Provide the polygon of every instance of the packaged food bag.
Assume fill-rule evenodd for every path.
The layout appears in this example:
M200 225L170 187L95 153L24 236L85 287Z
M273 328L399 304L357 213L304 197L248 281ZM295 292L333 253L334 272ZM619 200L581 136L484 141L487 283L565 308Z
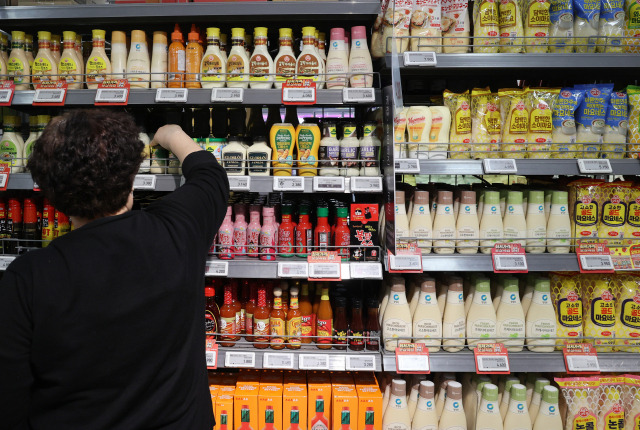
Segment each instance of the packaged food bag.
M381 8L375 21L373 26L371 40L371 54L373 58L379 58L384 57L384 53L386 52L386 47L383 46L383 37L382 35L383 31L384 17L390 0L381 0Z
M571 377L567 378L554 378L559 387L566 405L566 415L565 430L577 430L581 429L602 430L597 427L597 416L600 398L599 377Z
M579 53L591 53L595 52L599 27L600 13L600 0L573 0L574 14L574 23L575 51Z
M551 152L552 152L552 158L566 159L578 157L578 145L575 144L577 135L575 117L575 113L584 98L584 92L573 88L562 88L553 106L553 113L552 120L553 126Z
M624 416L624 409L622 399L622 392L625 380L623 376L600 375L600 390L601 396L599 404L600 405L597 423L597 428L609 430L623 430Z
M528 53L546 53L548 50L550 23L550 5L549 0L522 0L523 4L523 16L525 43L525 51Z
M625 31L624 27L625 23L624 0L601 0L601 7L598 33L600 37L598 41L596 52L617 53L621 53L625 50L622 43Z
M628 98L626 92L612 92L607 108L605 124L605 131L603 137L603 142L601 154L601 158L618 159L624 158L626 150L626 145L628 125Z
M555 272L550 275L550 280L552 299L556 311L557 321L557 331L556 350L562 350L566 344L579 342L583 334L583 310L580 283L580 277L576 276L572 273L559 273Z
M526 107L525 90L521 89L501 89L499 92L501 110L504 114L501 150L502 157L509 158L526 158L527 143L527 136L529 124L529 112Z
M524 41L522 38L524 34L521 9L520 4L520 0L500 0L499 7L499 20L500 42L500 53L519 53L523 52Z
M624 374L625 382L623 389L623 402L625 415L624 428L629 430L632 429L637 429L638 423L640 420L640 375L634 375Z
M382 41L382 46L383 52L389 53L393 53L392 41L392 37L396 36L396 53L401 54L405 52L409 45L410 25L410 23L414 0L389 0L389 4L385 12L383 24Z
M596 84L594 85L576 85L575 88L583 90L585 96L576 113L577 131L577 138L576 142L582 144L582 153L579 158L598 158L599 155L600 145L603 141L603 137L605 129L606 109L608 103L613 89L613 84Z
M625 23L624 28L625 30L624 35L625 37L623 41L624 43L625 52L630 53L640 53L640 4L635 0L625 0L625 4L624 8L625 12Z
M499 40L499 5L497 0L478 0L474 2L473 15L474 31L473 48L473 52L478 53L498 53Z
M553 125L552 124L552 108L560 89L556 88L529 88L526 92L526 103L529 114L529 123L527 137L527 152L528 158L541 159L551 158L550 147L552 140Z
M572 53L574 48L573 43L574 20L573 9L573 4L572 0L550 0L550 9L549 52L556 53Z
M617 181L619 182L604 183L599 185L599 203L601 208L601 214L598 229L598 236L601 242L610 246L618 246L623 245L625 226L627 219L627 214L628 202L633 183L628 181Z
M450 158L455 159L466 159L470 158L470 147L472 127L471 112L471 101L468 90L462 93L455 93L445 89L443 96L445 104L449 109L451 114L451 123L449 143Z
M596 275L583 275L584 282L582 292L584 315L584 326L583 326L585 341L594 344L596 351L600 353L612 351L615 340L615 304L614 283L605 275L600 274Z
M625 226L624 241L628 246L633 245L640 244L640 185L635 184L629 189L627 215L627 220Z
M492 94L489 88L473 88L471 95L471 119L472 123L471 144L471 158L477 159L492 158L497 158L497 144L500 139L500 114L499 107L495 98Z
M595 242L598 236L598 224L600 219L601 205L599 203L601 190L598 186L604 181L590 178L582 178L568 184L569 192L569 208L572 227L572 237L576 238L572 244L576 245L580 242Z
M640 86L627 85L627 90L629 105L628 140L630 144L628 148L627 157L632 158L638 158L638 153L640 150Z
M415 4L411 19L411 51L421 51L441 53L442 49L441 10L441 0L415 0ZM420 38L412 38L416 36Z
M468 46L470 42L469 38L470 34L470 23L468 7L468 0L442 0L442 18L443 50L444 53L464 53L468 52Z
M619 290L616 305L616 337L615 350L623 352L640 352L640 277L635 273L630 273L619 275Z

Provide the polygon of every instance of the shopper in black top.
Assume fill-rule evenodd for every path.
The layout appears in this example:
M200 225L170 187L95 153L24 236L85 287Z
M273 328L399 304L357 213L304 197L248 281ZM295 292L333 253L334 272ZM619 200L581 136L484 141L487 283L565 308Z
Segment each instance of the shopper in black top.
M71 216L75 230L53 241L47 248L30 252L14 260L0 282L0 429L136 430L141 429L210 430L214 423L207 381L204 348L204 272L207 253L226 211L229 185L225 173L212 154L203 151L177 126L160 127L153 141L171 151L181 161L186 183L174 192L140 211L132 211L132 184L142 158L143 147L132 119L124 114L96 110L71 112L49 124L35 145L28 167L43 192L59 210Z

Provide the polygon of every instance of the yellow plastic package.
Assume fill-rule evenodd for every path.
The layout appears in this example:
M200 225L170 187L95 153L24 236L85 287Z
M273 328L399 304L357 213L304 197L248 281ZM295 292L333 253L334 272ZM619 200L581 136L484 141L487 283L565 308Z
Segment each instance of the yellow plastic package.
M592 242L596 240L598 236L598 225L600 218L601 206L598 202L601 190L598 186L604 181L584 178L574 181L568 184L569 190L569 207L572 226L572 237L576 238L573 243L575 245L578 241L585 242Z
M619 276L619 288L616 306L616 337L615 350L623 352L640 352L640 277L636 272Z
M474 2L473 15L474 28L473 53L498 53L499 37L499 15L498 2L494 0L479 0Z
M599 408L597 423L597 428L607 430L624 430L624 409L622 399L622 391L625 379L624 376L607 376L599 376L601 399L600 397Z
M640 185L635 184L629 189L627 209L627 219L625 225L624 238L625 236L624 244L631 245L640 244Z
M624 35L623 43L625 46L625 52L630 53L640 53L640 4L635 0L626 0L624 10L625 10Z
M556 349L561 351L566 344L579 342L583 335L583 307L581 294L580 281L581 277L577 276L573 273L551 273L550 279L552 299L556 311L557 319L557 334Z
M567 407L565 430L578 430L583 429L602 430L597 427L597 415L600 398L599 377L576 377L572 378L554 378L561 391Z
M525 50L528 53L546 53L548 50L548 39L551 22L550 17L550 2L547 0L522 0L522 8L524 16L523 20L524 24Z
M625 374L624 377L625 381L622 392L623 394L623 402L625 417L624 428L628 430L637 430L640 422L640 375L635 375Z
M498 143L500 139L500 113L498 101L495 95L490 92L489 88L473 88L471 95L471 118L472 122L471 145L471 158L477 159L492 158L497 158Z
M589 343L593 343L596 349L599 353L606 352L612 352L615 341L615 325L616 319L615 308L615 282L600 274L598 275L582 275L586 285L582 290L583 294L584 324L584 336Z
M499 94L501 111L504 117L502 132L502 142L501 149L502 157L511 158L526 158L527 140L527 136L529 124L529 113L526 108L525 95L525 90L521 89L500 89Z
M451 125L449 143L450 158L455 159L466 159L470 158L470 146L472 129L471 112L471 102L468 90L462 93L455 93L445 89L443 96L445 105L449 108L451 115L452 127Z
M604 183L600 185L599 202L602 209L598 230L598 238L608 246L623 245L625 226L627 218L627 204L633 183L628 181L619 181L621 182Z
M527 152L528 158L541 159L546 159L551 158L550 148L552 140L553 127L552 118L553 106L557 97L560 92L560 88L529 88L526 92L526 104L529 115L529 123L527 137Z
M629 85L627 88L629 107L628 140L629 145L627 155L628 158L639 158L638 155L640 151L640 86ZM640 13L640 5L638 5L638 13ZM640 44L640 37L638 41ZM640 52L640 51L633 51L636 52Z
M499 9L500 46L500 53L523 53L523 38L524 34L520 4L519 0L500 0Z

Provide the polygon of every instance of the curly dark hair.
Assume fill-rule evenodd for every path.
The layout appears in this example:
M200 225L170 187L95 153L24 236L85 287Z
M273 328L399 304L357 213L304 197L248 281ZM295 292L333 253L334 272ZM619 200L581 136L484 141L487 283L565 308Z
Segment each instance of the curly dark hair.
M53 205L67 215L91 219L112 215L125 206L132 188L134 178L143 160L144 145L139 139L139 129L129 114L101 109L73 110L51 121L37 140L27 164L33 178Z

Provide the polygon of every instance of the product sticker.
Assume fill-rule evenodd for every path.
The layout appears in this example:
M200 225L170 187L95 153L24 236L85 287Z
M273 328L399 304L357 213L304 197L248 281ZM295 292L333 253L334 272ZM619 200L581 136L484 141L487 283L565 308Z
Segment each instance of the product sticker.
M14 81L10 80L2 80L0 83L0 106L10 106L15 92L15 85Z
M510 369L507 348L501 343L478 343L474 349L474 355L477 374L510 374Z
M494 273L528 273L528 267L524 249L520 243L496 243L491 251Z
M597 356L597 353L593 345L586 343L572 343L570 344L566 344L563 349L563 354L565 362L565 366L567 373L577 374L592 373L600 373L600 369Z
M396 372L400 374L430 374L430 364L428 347L421 343L412 343L400 342L395 350L396 366Z
M614 273L614 268L609 248L605 245L601 243L579 243L576 252L581 273Z
M581 329L583 322L583 310L581 296L575 291L570 291L566 296L559 299L557 304L558 314L558 323L561 325L570 329L575 328ZM572 335L570 331L569 336Z
M128 79L122 79L118 80L106 80L99 83L94 102L96 106L115 105L127 105L130 89L130 85Z
M316 83L311 79L287 79L282 87L282 103L286 105L312 105L316 103Z
M35 106L64 106L67 93L67 83L62 81L44 81L36 86L32 104Z
M309 265L309 280L316 281L341 281L341 258L337 251L312 251L307 258Z

